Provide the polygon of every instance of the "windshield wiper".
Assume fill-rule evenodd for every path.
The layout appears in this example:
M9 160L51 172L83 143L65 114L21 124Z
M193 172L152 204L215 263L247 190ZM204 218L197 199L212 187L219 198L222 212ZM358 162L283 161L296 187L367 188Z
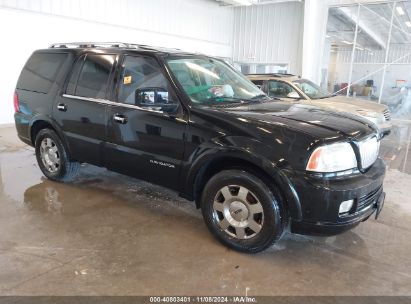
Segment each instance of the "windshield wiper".
M315 99L324 99L329 98L334 96L332 95L329 95L325 96L317 98Z
M255 101L256 100L240 98L232 97L227 97L221 96L223 97L214 97L207 100L207 104L208 102L219 105L220 104L227 104L231 102L225 102L228 101L236 101L231 103L238 104L243 104ZM218 102L221 101L221 103Z
M218 97L210 98L210 99L206 101L212 105L220 106L225 104L225 105L229 104L230 105L244 105L252 103L261 102L263 102L274 99L278 99L276 98L272 98L264 94L259 94L261 95L257 95L250 98L227 97ZM230 100L235 102L229 102Z
M257 95L251 98L251 100L255 100L264 99L262 98L267 99L271 98L269 97L265 94L261 94Z

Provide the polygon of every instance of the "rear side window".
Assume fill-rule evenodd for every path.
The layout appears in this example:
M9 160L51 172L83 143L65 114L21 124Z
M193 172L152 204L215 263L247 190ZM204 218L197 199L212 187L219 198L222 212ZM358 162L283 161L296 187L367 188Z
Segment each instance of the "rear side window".
M84 62L85 56L85 54L78 59L73 68L71 74L70 79L69 81L66 89L66 93L71 95L75 95L75 93L77 82L78 76Z
M66 59L68 55L67 53L36 53L31 56L23 69L17 84L17 88L19 89L38 92L43 93L48 93L51 87L55 81L58 72L60 68Z
M105 98L111 72L115 59L115 55L103 55L89 54L84 58L80 58L74 67L69 81L66 93L78 96L92 98Z

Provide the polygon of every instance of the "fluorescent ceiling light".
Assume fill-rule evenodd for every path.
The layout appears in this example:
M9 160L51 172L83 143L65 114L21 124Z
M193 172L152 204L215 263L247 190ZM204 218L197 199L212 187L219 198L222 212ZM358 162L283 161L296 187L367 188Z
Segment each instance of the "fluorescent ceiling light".
M406 21L405 24L409 27L411 27L411 21Z
M238 4L248 6L252 5L252 2L249 0L231 0L234 2Z
M354 43L344 40L342 41L340 41L346 44L352 45Z
M396 9L399 15L401 15L401 16L405 14L405 13L402 7L401 6L397 6Z
M364 49L360 47L356 47L356 49L363 51Z

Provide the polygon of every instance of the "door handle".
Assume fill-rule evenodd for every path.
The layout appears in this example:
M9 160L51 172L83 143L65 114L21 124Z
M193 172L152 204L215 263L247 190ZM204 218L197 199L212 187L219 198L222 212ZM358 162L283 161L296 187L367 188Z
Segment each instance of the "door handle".
M57 109L60 111L65 112L67 111L67 107L66 104L61 103L57 105Z
M114 117L113 116L115 122L122 124L126 124L127 122L127 120L125 116L119 114L115 114Z

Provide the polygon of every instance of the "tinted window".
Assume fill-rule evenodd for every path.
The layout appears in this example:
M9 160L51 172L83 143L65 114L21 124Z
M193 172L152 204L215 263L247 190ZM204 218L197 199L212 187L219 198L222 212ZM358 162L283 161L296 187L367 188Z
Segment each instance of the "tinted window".
M113 64L115 60L115 55L102 55L88 54L85 59L80 73L78 77L75 95L84 97L95 98L105 98L108 84L109 77L112 69Z
M258 86L262 86L264 81L262 80L251 80L254 84Z
M70 80L69 80L66 91L67 94L74 95L75 93L78 76L85 58L85 55L83 55L77 60L71 72Z
M262 80L250 80L261 89L263 87L264 81Z
M312 82L306 79L299 79L292 82L297 86L308 96L312 99L319 99L331 97L332 95L328 92Z
M161 108L161 110L174 109L177 103L167 80L161 70L160 66L154 58L148 57L142 57L126 56L123 63L120 80L118 96L118 101L124 103L146 107L154 107Z
M279 81L269 81L269 88L268 95L272 97L281 98L287 98L288 94L292 93L293 92L297 93L296 92L293 87L286 83Z
M20 89L34 91L44 93L48 93L52 85L55 81L59 69L67 58L68 54L62 53L34 53L30 58L23 69L16 87Z

